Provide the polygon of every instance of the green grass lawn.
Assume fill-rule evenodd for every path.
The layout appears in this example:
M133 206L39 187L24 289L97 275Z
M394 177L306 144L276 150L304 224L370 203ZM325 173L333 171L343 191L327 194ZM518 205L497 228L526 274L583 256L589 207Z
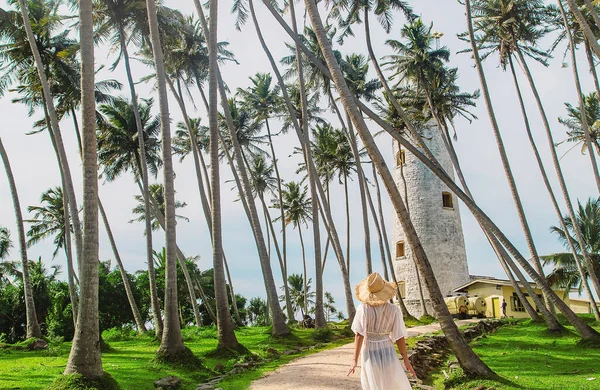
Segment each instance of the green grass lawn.
M209 369L191 371L187 369L171 367L151 362L160 343L145 336L125 339L104 334L104 338L110 344L110 351L103 353L102 357L104 369L117 380L123 389L141 390L154 388L153 381L173 374L183 380L182 389L194 389L199 383L217 374L210 371L219 363L230 369L237 359L205 357L217 347L216 329L212 328L199 329L189 328L183 331L185 344L198 356L202 358L203 364ZM42 389L48 386L64 371L69 353L70 343L51 343L49 349L44 351L19 351L8 349L0 349L0 389L16 389L25 390ZM294 329L291 337L280 339L271 337L269 328L258 327L256 328L242 328L236 331L238 339L248 349L262 358L267 357L267 348L273 348L281 352L292 348L319 344L313 339L314 330ZM220 385L225 390L238 390L246 388L251 380L258 378L266 371L271 370L293 359L303 355L350 342L350 338L341 336L341 329L336 329L333 334L339 339L314 349L287 356L283 356L265 364L257 369L229 378Z
M431 381L437 389L449 388L467 390L481 385L498 389L565 390L585 390L600 389L600 348L587 348L577 345L578 337L572 333L557 337L547 334L544 326L523 321L512 325L507 325L487 337L478 339L471 344L474 350L491 369L501 376L502 381L468 381L460 380L447 382L441 370L434 374ZM593 323L593 317L586 318L598 329L600 324Z

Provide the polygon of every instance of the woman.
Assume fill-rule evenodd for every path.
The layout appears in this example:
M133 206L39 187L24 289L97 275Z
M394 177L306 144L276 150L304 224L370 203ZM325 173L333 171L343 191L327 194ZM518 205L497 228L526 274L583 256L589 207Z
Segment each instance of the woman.
M401 311L397 306L389 303L395 292L395 285L386 281L377 273L373 273L359 283L355 289L357 299L362 302L357 309L352 328L355 335L355 350L353 362L347 375L354 373L359 355L361 356L361 382L363 390L406 390L411 389L411 385L394 349L395 342L404 360L405 365L412 375L417 377L408 359L405 341L407 334Z

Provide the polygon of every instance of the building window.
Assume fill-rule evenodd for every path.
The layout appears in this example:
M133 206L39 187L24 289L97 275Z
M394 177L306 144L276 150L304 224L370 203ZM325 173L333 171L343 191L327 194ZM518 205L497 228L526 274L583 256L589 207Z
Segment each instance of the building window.
M405 150L402 149L398 151L398 152L396 155L396 166L401 166L406 164L406 155Z
M443 192L442 195L443 207L446 208L453 208L453 203L452 194L448 192Z
M512 311L517 312L525 312L525 309L522 303L516 293L513 293L511 301L512 307L511 306ZM527 295L528 294L524 294L526 298Z
M405 257L405 245L404 241L398 241L396 245L396 258Z

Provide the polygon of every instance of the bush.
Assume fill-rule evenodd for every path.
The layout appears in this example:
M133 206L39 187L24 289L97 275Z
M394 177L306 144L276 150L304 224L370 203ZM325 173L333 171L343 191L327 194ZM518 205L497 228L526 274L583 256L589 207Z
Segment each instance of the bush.
M333 336L333 332L330 328L324 327L326 328L319 328L315 329L312 335L313 339L316 341L322 342L331 341L331 340Z
M189 341L200 339L217 339L218 335L216 327L212 326L210 327L204 327L200 328L196 327L189 327L181 329L182 337L184 342Z
M116 327L105 330L102 333L102 339L106 341L125 341L130 340L136 337L138 333L131 325L126 325L122 327Z

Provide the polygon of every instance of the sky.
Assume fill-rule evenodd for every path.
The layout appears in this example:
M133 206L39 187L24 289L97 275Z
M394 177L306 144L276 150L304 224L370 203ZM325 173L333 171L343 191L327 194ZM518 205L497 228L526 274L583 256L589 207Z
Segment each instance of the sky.
M543 255L563 251L562 247L549 229L558 222L526 136L512 80L499 66L498 57L490 56L484 64L492 99L508 155L538 252ZM479 99L473 112L479 119L471 123L459 119L456 123L458 138L455 145L466 179L477 202L521 251L529 258L524 237L506 180L483 100ZM30 218L25 207L38 204L43 191L61 184L57 163L47 134L26 135L42 114L36 113L30 118L25 106L10 102L17 95L9 93L0 99L0 133L11 162L25 218ZM224 249L228 259L236 292L247 297L265 296L256 248L249 225L242 208L228 167L221 165ZM100 196L105 206L125 267L131 272L146 269L143 223L130 223L138 189L129 172L112 182L100 181ZM187 256L200 256L199 265L202 270L212 266L212 251L208 232L200 204L192 159L181 161L174 158L176 198L188 204L178 212L191 220L177 224L177 242ZM448 47L452 53L450 65L459 69L461 90L472 92L481 86L469 54L456 54L468 46L456 36L467 29L464 8L458 1L421 0L409 2L426 23L434 23L434 30L444 34L439 43ZM235 29L229 1L220 0L218 39L228 43L239 64L228 63L222 67L222 74L231 91L250 86L249 77L258 72L271 72L270 66L258 42L252 24L248 23L240 32ZM577 103L571 69L563 58L564 43L558 48L548 68L530 61L530 66L548 115L555 142L565 140L565 129L556 119L566 115L564 102ZM461 212L470 274L504 277L501 267L475 220L463 205ZM565 144L558 147L564 173L573 202L598 196L588 156ZM351 233L351 284L355 284L365 277L365 257L358 182L350 181ZM519 75L534 135L564 214L566 210L553 169L548 144L534 99L521 71ZM284 44L291 41L260 2L256 1L256 8L263 33L275 58L283 58L288 52ZM298 140L292 132L274 140L283 181L297 180L301 178L296 172L300 156L293 155ZM81 167L71 120L67 118L60 124L80 205L81 201ZM331 292L339 309L345 310L342 281L337 263L331 250L324 274L325 290ZM9 227L16 245L17 233L7 180L0 174L0 225ZM388 37L376 21L371 23L375 53L379 58L391 52L385 45L385 39L400 39L400 29L405 19L397 13L393 29ZM103 46L96 49L96 66L107 65L98 75L97 80L113 78L126 83L125 71L121 64L112 74L108 69L116 54ZM332 187L332 211L344 248L346 223L342 186L335 182ZM290 273L302 273L302 257L298 232L288 226L288 260ZM51 238L29 248L29 259L41 258L48 264L66 264L62 252L52 259L53 246ZM339 48L343 54L367 52L361 27L356 27L355 34ZM578 56L584 93L590 93L593 89L584 55ZM389 166L393 166L391 138L384 134L376 138ZM191 116L202 117L207 125L206 113L196 93L187 103ZM310 278L314 271L312 233L307 229L304 234ZM195 15L192 1L165 0L164 5ZM112 259L113 255L103 228L100 234L100 260ZM374 271L382 271L376 235L371 227ZM158 97L152 84L141 83L136 86L140 97ZM387 195L383 193L387 229L390 239L393 211ZM134 78L138 80L153 72L138 61L133 61ZM173 125L183 119L174 99L170 98L170 111ZM272 264L277 286L283 285L277 259L273 256ZM164 234L159 230L153 234L155 250L164 245ZM368 123L373 134L381 130L372 123ZM338 126L334 116L327 112L326 117ZM11 258L18 259L18 250L13 248ZM549 39L540 46L545 49L551 44ZM300 7L298 18L301 26L303 13ZM126 89L116 93L127 97ZM0 0L2 7L7 7L5 0ZM152 182L163 181L160 175ZM276 120L272 127L281 126Z

